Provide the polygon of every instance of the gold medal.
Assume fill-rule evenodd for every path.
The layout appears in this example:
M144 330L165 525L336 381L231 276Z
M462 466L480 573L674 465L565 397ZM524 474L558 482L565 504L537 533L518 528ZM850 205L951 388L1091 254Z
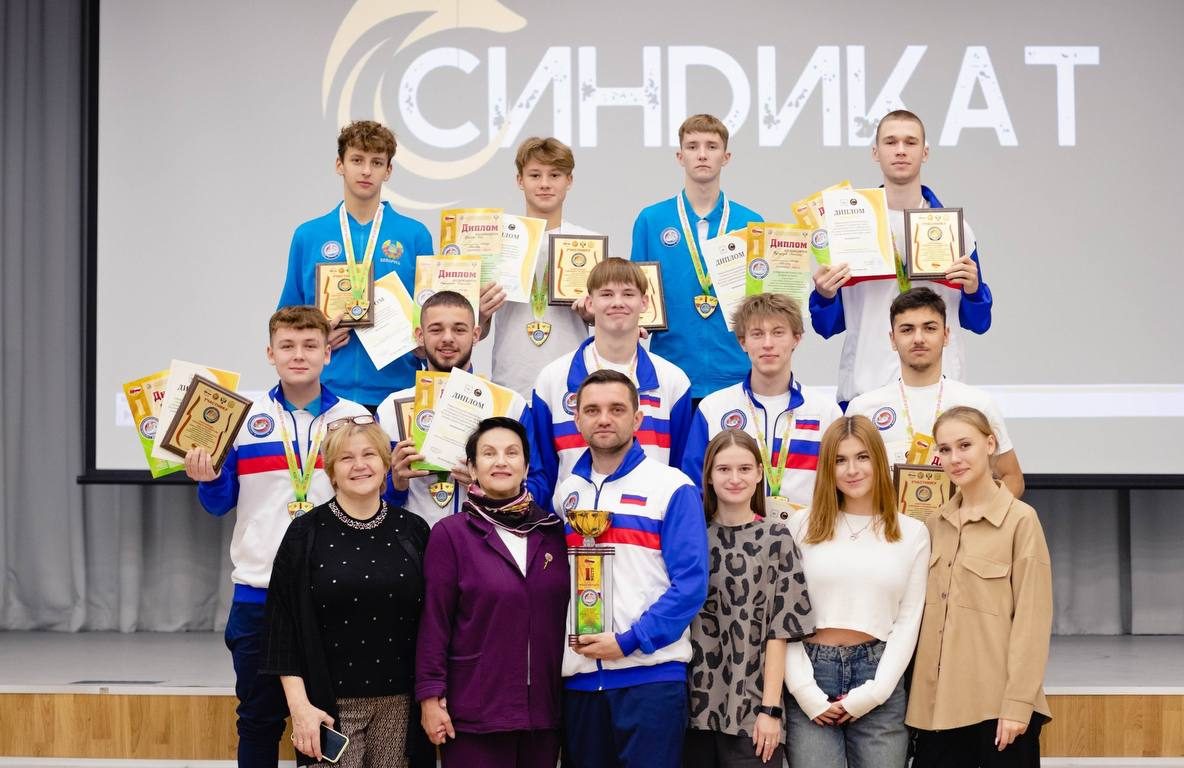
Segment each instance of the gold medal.
M455 483L448 481L435 482L429 486L429 494L435 504L442 509L449 505L453 499L455 491Z
M361 320L367 313L370 305L370 301L362 299L351 302L348 306L348 313L353 320Z
M295 501L287 503L287 509L290 519L294 519L311 511L315 507L312 503L305 501Z
M718 298L705 294L699 294L693 298L696 311L701 318L706 319L712 315L718 306Z
M526 324L526 331L531 341L537 347L541 347L548 340L552 327L550 323L539 321L534 321Z

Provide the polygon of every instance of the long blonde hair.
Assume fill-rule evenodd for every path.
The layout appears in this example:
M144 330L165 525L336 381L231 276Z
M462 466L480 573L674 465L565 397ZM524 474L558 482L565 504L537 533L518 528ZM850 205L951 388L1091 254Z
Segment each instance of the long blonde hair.
M750 504L752 511L761 518L765 517L765 480L763 472L763 465L759 447L754 438L742 430L729 429L720 432L711 440L706 448L702 472L703 504L707 522L714 520L718 509L718 498L713 485L710 480L712 468L719 452L726 448L734 446L747 450L752 454L755 464L761 468L762 476L754 491Z
M890 473L885 446L877 430L870 420L862 415L839 418L827 429L822 438L813 496L804 544L818 544L828 541L834 536L843 499L837 487L835 466L839 443L851 436L861 442L871 456L873 470L872 501L876 526L888 542L900 541L901 533L896 510L896 496Z

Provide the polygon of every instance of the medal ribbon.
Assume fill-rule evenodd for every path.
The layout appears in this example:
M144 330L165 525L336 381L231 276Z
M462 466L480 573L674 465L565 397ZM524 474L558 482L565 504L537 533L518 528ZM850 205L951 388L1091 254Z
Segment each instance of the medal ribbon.
M701 288L704 295L712 295L712 281L705 267L697 246L694 233L691 229L684 200L685 193L681 191L677 197L677 207L684 238ZM717 236L727 232L727 226L730 210L730 205L726 195L723 195L723 210Z
M769 447L763 437L757 441L768 484L769 496L780 496L781 487L788 462L790 439L796 422L794 411L789 410L787 428L782 439L779 457L778 466L773 466ZM759 422L756 410L750 397L747 404L754 426ZM765 429L766 433L768 426L766 419Z
M305 502L315 469L316 460L325 432L325 421L323 417L318 417L321 422L312 437L307 451L302 457L298 457L293 449L291 436L287 429L288 414L277 400L275 404L276 416L280 427L290 479L297 502Z
M339 221L343 247L350 277L352 294L355 300L361 302L366 300L371 267L383 216L383 204L380 203L371 222L369 235L361 263L357 263L345 203L343 202L339 208Z
M602 370L606 367L601 360L596 350L595 340L587 347L591 352L597 371ZM638 380L636 374L638 362L638 355L636 351L630 363L630 369L628 375L631 380L636 384Z
M544 277L541 281L537 272L532 279L532 283L530 295L530 304L533 315L536 321L541 321L547 308L547 296L549 279Z
M915 431L904 386L902 380L898 378L898 383L903 407L910 444L914 442ZM941 415L941 403L944 390L944 375L940 380L935 408L934 421Z

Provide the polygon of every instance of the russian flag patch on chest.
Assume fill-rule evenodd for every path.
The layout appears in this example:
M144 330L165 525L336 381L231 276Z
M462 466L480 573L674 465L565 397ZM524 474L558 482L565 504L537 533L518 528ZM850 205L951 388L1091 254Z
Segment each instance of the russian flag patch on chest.
M626 505L645 506L647 503L647 497L634 494L626 494L622 493L620 499L620 503Z

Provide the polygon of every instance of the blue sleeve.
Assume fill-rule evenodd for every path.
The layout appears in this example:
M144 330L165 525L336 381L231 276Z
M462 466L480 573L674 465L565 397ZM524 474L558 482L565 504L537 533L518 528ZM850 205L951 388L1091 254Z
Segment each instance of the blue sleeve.
M703 486L703 463L706 447L709 441L707 422L701 410L696 411L692 420L684 449L680 466L682 470L696 485L701 490Z
M215 480L207 482L199 482L197 486L199 502L208 513L215 516L223 516L236 506L239 489L239 483L237 475L237 448L232 445L223 464L220 474Z
M419 233L414 245L416 256L425 255L432 255L434 252L432 237L427 227L421 224L419 229Z
M633 261L651 261L648 257L648 246L647 229L644 211L638 215L635 221L632 232L632 242L630 258Z
M809 309L812 326L815 332L824 338L829 338L846 330L841 288L833 299L828 299L819 294L817 290L812 291L809 300Z
M970 256L979 268L979 288L975 294L967 294L963 292L959 304L959 324L965 329L977 334L983 334L991 327L993 298L989 288L983 279L981 264L976 249Z
M554 449L553 428L550 410L536 392L532 394L533 402L530 419L532 439L530 468L527 485L536 503L544 509L552 511L552 498L557 481L558 469L558 457Z
M671 443L670 450L669 465L677 468L682 466L682 460L684 452L691 429L694 413L692 409L692 400L689 387L678 400L671 411L669 428Z
M615 635L621 650L627 656L639 649L649 654L678 640L702 607L707 595L708 577L708 550L705 518L699 493L692 485L682 485L672 495L661 529L661 552L671 586L642 614L629 630Z
M307 305L313 302L305 298L303 280L302 255L300 231L298 228L293 235L290 247L285 280L278 303L278 307Z

